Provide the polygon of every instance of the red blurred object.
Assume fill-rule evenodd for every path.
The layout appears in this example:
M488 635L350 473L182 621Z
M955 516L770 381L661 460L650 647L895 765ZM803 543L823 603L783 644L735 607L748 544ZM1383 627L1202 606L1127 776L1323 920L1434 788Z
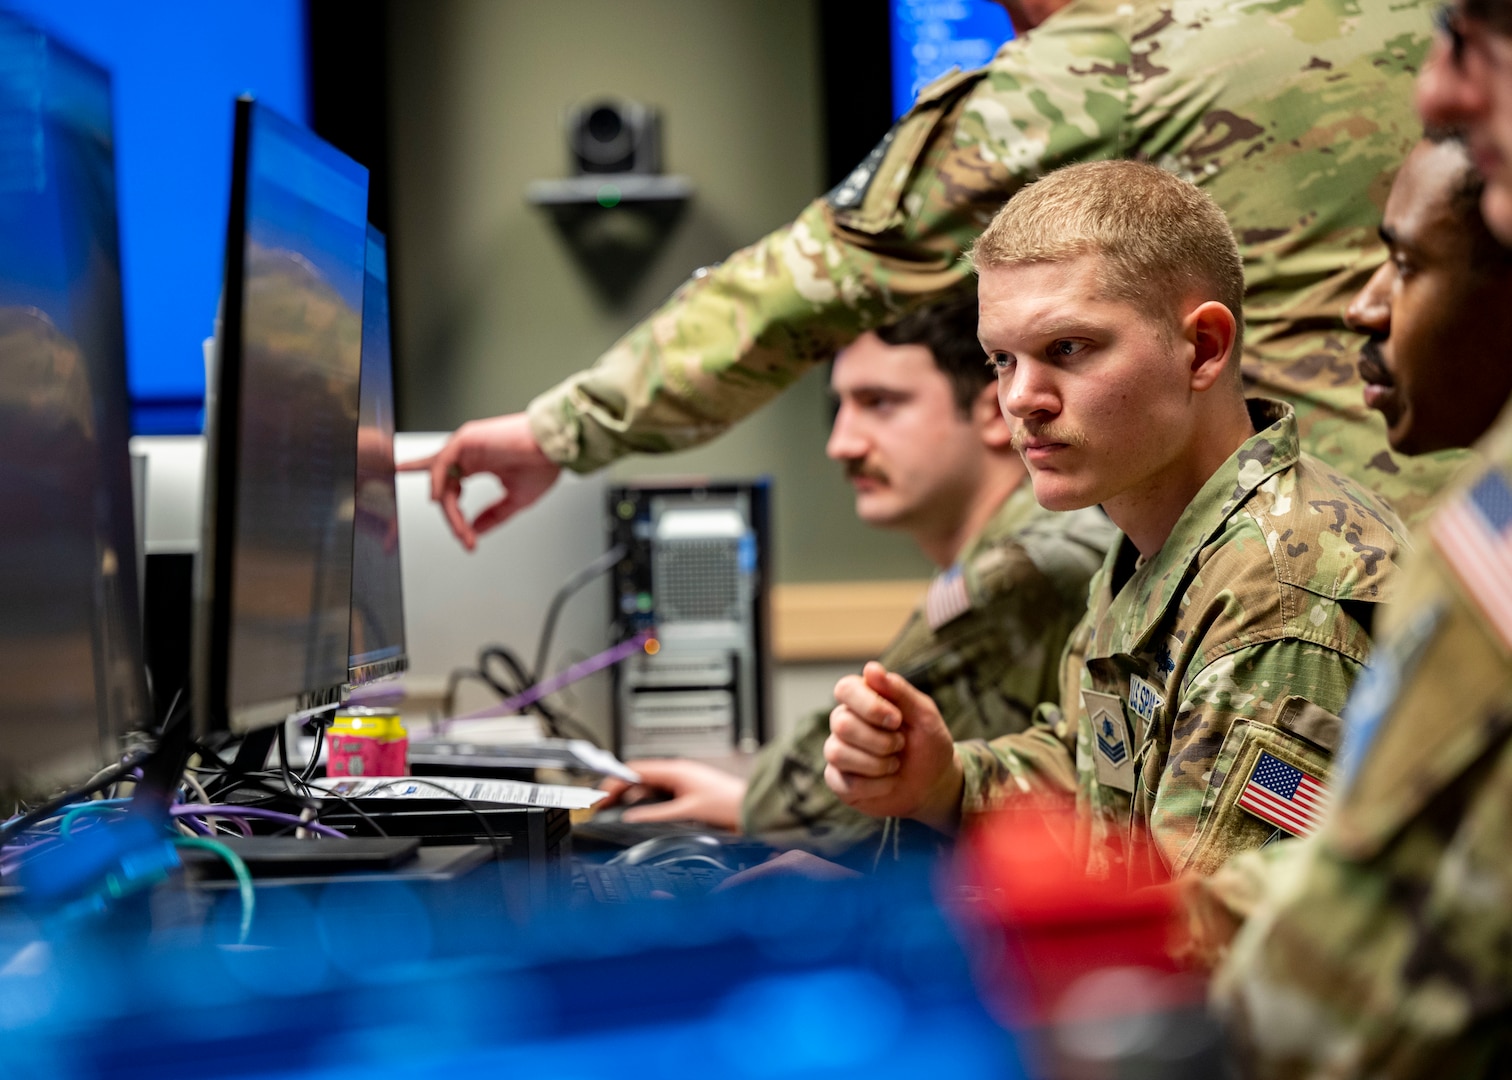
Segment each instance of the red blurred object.
M1071 855L1075 819L1072 812L1049 814L1037 811L1001 811L980 819L967 833L960 848L963 878L977 902L971 907L986 941L998 945L997 955L985 957L978 969L984 995L1000 1019L1013 1026L1047 1024L1065 1017L1066 1007L1075 1009L1077 996L1067 994L1093 974L1115 970L1147 972L1150 985L1165 987L1158 1002L1139 997L1118 1010L1127 1012L1176 1007L1201 1000L1201 980L1162 978L1183 971L1170 952L1177 902L1173 889L1157 886L1131 892L1118 885L1089 878Z

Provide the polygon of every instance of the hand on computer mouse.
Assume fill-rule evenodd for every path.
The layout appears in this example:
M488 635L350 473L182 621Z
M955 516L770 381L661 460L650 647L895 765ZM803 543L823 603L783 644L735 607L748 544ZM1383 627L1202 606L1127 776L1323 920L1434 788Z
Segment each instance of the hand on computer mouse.
M626 763L642 777L642 785L634 785L609 777L599 786L610 794L600 805L606 807L622 801L630 804L620 819L626 822L697 821L738 832L746 785L744 781L711 765L684 759L643 759ZM646 789L668 793L672 797L668 800L636 806L637 794Z

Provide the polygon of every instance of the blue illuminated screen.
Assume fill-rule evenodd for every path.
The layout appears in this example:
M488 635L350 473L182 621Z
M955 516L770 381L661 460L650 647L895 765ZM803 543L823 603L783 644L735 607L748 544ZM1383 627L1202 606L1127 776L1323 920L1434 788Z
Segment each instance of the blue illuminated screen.
M1014 35L1005 9L989 0L892 0L890 15L894 117L901 117L912 104L919 90L954 67L968 70L986 65L1000 46Z
M308 118L304 0L152 0L148 3L113 0L0 0L0 6L22 13L108 70L114 95L121 244L129 382L136 433L195 433L201 428L204 385L202 341L212 333L221 280L234 98L244 91L300 122Z

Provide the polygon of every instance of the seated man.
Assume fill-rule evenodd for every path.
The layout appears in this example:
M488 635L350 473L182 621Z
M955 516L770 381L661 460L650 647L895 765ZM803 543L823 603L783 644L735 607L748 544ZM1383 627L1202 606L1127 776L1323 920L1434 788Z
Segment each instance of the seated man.
M998 370L998 394L1042 505L1065 510L1099 503L1125 534L1093 581L1083 648L1069 650L1060 708L1044 708L1026 733L953 745L931 702L878 664L837 686L825 778L847 803L872 814L912 816L948 832L964 813L1047 798L1075 804L1074 856L1094 877L1138 887L1187 870L1210 871L1233 852L1313 829L1320 808L1308 799L1326 779L1345 696L1366 661L1373 611L1392 591L1401 525L1373 497L1299 450L1290 408L1264 399L1245 400L1238 370L1243 286L1238 250L1221 211L1196 187L1148 164L1105 162L1068 167L1025 189L1000 211L972 252L979 279L980 338Z
M1392 257L1349 308L1350 320L1373 336L1360 367L1398 449L1426 450L1477 443L1489 461L1470 465L1423 533L1366 675L1345 713L1350 726L1333 813L1323 833L1262 863L1255 855L1232 863L1194 898L1219 901L1194 905L1205 949L1217 948L1234 913L1250 916L1214 981L1217 1001L1242 1041L1249 1076L1504 1076L1512 1054L1506 1021L1512 1002L1506 943L1512 928L1512 878L1507 826L1512 802L1512 642L1504 596L1509 574L1494 545L1505 542L1505 517L1497 514L1512 492L1512 316L1512 255L1500 247L1481 215L1481 183L1461 143L1421 144L1402 167L1387 203L1382 230ZM1497 236L1512 241L1512 182L1502 175L1496 192L1501 208ZM1444 47L1432 87L1458 79ZM1483 36L1512 43L1512 32L1477 26ZM1506 120L1505 99L1479 97L1482 109L1493 102Z
M1053 693L1061 647L1084 611L1088 582L1117 533L1097 509L1058 514L1040 508L1025 480L1025 469L996 403L992 376L976 337L975 298L913 313L894 326L860 336L834 363L830 385L839 405L826 453L843 464L856 490L856 513L869 524L904 531L941 572L882 660L936 702L948 728L959 738L984 738L1024 729L1037 702ZM875 835L880 823L841 804L822 781L822 746L829 729L827 708L760 752L748 784L707 764L680 760L631 762L649 784L674 794L670 801L626 810L624 820L699 820L752 833L781 846L799 846L836 854Z

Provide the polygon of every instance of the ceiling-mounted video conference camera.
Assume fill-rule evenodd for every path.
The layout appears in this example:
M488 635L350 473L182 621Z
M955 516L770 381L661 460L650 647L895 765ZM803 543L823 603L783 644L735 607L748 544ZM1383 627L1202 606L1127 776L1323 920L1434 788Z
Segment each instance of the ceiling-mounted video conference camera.
M602 99L570 108L565 123L571 161L575 174L656 174L661 172L661 118L659 110L631 101L620 99Z

